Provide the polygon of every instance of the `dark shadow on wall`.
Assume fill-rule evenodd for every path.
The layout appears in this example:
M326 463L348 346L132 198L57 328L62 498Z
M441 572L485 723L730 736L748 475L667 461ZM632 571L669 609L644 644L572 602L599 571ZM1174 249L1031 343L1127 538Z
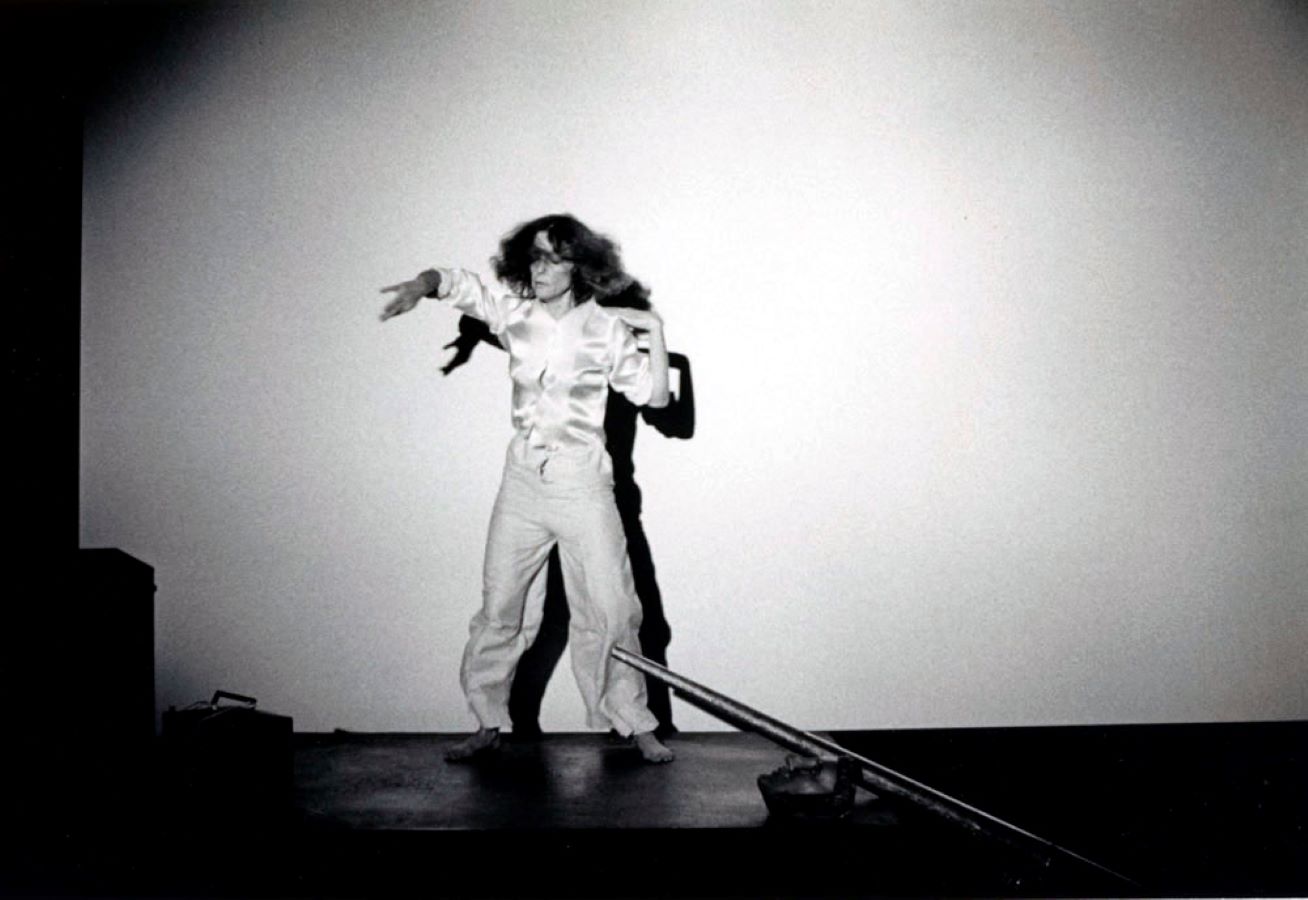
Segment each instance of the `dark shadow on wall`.
M639 637L644 656L665 665L671 636L650 548L641 520L642 492L634 477L633 452L640 419L666 437L685 440L693 436L695 428L694 394L689 361L683 354L669 353L669 366L677 372L680 384L666 408L636 407L618 392L610 392L605 422L609 453L613 460L616 503L625 531L636 590L644 611ZM542 624L536 639L521 659L512 686L509 705L515 737L540 735L539 713L545 691L566 646L570 617L556 547L549 556ZM445 347L456 351L442 371L445 375L467 362L479 343L501 346L481 321L465 316L459 320L459 337ZM647 678L648 706L659 722L659 734L675 732L668 686Z

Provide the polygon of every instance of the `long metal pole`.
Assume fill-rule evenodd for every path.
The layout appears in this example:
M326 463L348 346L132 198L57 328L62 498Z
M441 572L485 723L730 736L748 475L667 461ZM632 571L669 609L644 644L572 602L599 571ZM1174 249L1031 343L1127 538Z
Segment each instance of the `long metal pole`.
M619 647L613 647L613 657L669 685L680 694L697 700L708 711L732 724L755 732L788 749L816 757L845 757L859 765L859 781L867 789L899 797L967 829L1002 841L1033 853L1047 864L1056 856L1066 857L1127 883L1138 885L1135 881L1085 857L851 751L828 739L793 727L676 673L640 655Z

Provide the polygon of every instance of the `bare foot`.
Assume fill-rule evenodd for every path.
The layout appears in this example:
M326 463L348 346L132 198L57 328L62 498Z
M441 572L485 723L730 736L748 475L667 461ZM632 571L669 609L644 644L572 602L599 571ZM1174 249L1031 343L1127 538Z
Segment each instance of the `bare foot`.
M496 749L499 745L499 728L480 728L479 730L447 750L445 754L445 759L450 762L460 762L467 761Z
M636 745L645 760L652 763L665 763L673 761L675 757L674 752L660 742L653 732L646 732L633 735Z

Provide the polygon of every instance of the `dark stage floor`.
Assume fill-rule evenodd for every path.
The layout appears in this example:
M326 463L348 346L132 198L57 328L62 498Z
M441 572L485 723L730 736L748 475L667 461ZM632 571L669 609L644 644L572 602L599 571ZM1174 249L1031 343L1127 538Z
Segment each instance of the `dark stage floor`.
M736 733L683 734L669 738L679 757L673 765L646 765L633 746L599 734L550 734L527 742L506 741L490 759L471 765L445 764L442 753L458 737L441 735L301 735L296 755L296 803L311 826L393 830L758 828L767 824L767 810L754 781L757 775L783 765L786 751L760 737ZM883 819L885 810L872 811L865 791L855 815Z
M456 736L421 734L296 734L292 743L293 784L284 796L231 779L182 785L168 760L155 755L144 772L127 761L106 772L89 744L52 756L27 779L8 769L19 829L6 843L0 894L7 896L590 896L1302 896L1308 892L1308 723L836 732L830 736L851 749L1134 878L1132 886L1064 861L1049 867L1016 850L860 790L853 811L834 823L801 823L769 817L756 777L783 764L787 752L757 736L739 733L677 734L668 739L679 759L666 767L643 764L634 748L601 735L561 734L506 744L494 758L474 765L448 765L441 754Z

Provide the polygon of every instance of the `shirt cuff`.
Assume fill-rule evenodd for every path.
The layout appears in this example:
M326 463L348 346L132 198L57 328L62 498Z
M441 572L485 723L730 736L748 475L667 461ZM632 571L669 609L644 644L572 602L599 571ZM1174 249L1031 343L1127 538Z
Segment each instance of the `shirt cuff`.
M435 269L428 269L419 274L417 280L421 283L424 290L423 296L429 298L437 298L439 295L439 289L447 279L443 278L440 272Z

